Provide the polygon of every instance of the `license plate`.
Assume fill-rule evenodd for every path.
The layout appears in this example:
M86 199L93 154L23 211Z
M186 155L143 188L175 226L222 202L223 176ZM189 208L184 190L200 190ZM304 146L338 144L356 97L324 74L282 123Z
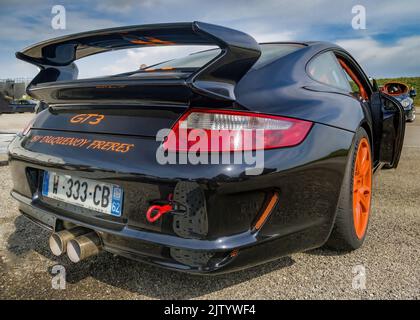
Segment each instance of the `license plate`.
M122 188L114 184L104 183L93 180L70 176L71 175L63 175L52 172L44 171L44 174L42 188L42 196L51 198L92 210L115 216L121 216L122 208L123 192Z

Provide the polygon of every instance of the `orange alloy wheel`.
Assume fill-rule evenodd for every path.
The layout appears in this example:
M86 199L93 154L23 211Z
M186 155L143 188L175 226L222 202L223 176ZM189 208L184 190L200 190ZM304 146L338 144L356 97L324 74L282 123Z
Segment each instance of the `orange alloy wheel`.
M366 231L370 210L372 179L371 158L371 154L369 142L366 138L362 138L360 141L357 152L354 171L353 190L353 218L355 231L358 238L362 239Z

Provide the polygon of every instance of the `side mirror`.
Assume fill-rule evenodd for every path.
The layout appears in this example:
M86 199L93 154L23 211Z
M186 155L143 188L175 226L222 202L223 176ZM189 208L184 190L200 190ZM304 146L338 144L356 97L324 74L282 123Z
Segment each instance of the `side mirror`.
M410 90L410 93L409 94L411 98L417 97L416 96L416 90Z

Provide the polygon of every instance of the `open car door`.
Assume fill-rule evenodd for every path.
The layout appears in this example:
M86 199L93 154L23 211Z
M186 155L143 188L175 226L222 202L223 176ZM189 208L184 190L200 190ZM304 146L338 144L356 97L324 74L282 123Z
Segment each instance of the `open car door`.
M337 50L335 54L346 75L353 86L354 90L353 94L357 94L358 99L361 101L361 105L370 108L372 120L373 137L373 150L377 161L384 163L386 168L396 168L398 164L402 148L405 131L405 116L403 107L398 100L380 91L375 80L373 80L373 86L370 84L368 79L362 70L352 58L345 53Z
M379 154L379 161L385 164L385 168L396 168L398 164L400 157L404 139L405 131L405 117L404 110L399 101L392 97L377 90L372 93L371 100L371 106L374 135L380 139L376 139L375 147ZM375 81L374 82L374 87L378 88Z

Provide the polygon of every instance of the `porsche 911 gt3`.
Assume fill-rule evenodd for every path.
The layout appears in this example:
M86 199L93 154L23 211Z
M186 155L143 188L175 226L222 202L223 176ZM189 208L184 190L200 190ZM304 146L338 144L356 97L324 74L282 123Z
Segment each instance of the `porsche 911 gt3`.
M236 30L200 22L145 25L114 28L69 35L35 44L17 53L17 58L39 67L40 71L27 88L28 94L47 105L9 146L9 159L14 185L11 194L18 201L21 213L35 223L50 230L49 246L55 255L66 255L75 263L105 251L166 268L195 273L219 273L237 270L298 252L324 246L342 251L356 250L365 241L371 211L372 175L383 167L394 168L398 166L405 130L404 110L398 101L381 93L375 81L371 82L355 59L341 47L327 42L284 42L258 43L249 35ZM121 74L79 80L76 60L114 50L178 45L204 45L206 50Z

